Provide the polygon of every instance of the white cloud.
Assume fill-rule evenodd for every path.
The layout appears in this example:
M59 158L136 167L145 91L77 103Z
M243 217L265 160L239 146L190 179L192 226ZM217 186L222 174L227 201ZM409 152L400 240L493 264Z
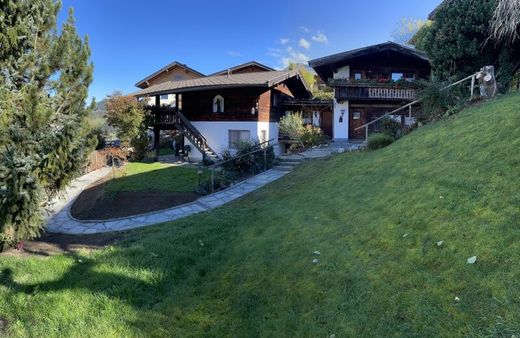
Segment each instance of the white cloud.
M305 32L308 33L310 32L309 28L308 28L304 26L300 26L300 29Z
M230 56L237 57L241 57L244 55L240 53L235 51L230 50L231 51L229 51L226 53Z
M307 49L305 50L309 50L311 47L311 43L305 39L304 38L300 38L299 42L299 46L302 46L300 47Z
M287 52L290 53L294 50L293 49L292 46L288 46L286 49Z
M328 37L323 33L319 31L314 35L313 35L311 39L316 42L321 43L327 44L328 42Z
M283 45L287 44L290 40L289 38L280 38L280 43Z
M300 63L307 64L307 63L310 59L308 56L300 52L294 52L294 51L288 54L290 56L281 58L279 62L282 66L284 68L288 67L290 63Z

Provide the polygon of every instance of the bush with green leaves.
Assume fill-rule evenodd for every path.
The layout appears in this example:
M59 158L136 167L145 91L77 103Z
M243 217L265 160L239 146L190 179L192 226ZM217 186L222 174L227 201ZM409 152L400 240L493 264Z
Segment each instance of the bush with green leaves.
M304 146L309 147L316 146L321 144L326 141L326 137L325 135L320 128L309 125L307 125L303 130L300 139Z
M421 106L421 110L416 115L418 122L425 123L436 121L445 116L448 116L456 113L461 110L465 103L464 98L469 96L466 92L467 88L463 86L456 86L448 89L444 89L448 84L447 82L433 81L425 84L418 94L419 98L422 99Z
M57 31L57 18L61 3L53 0L36 0L32 1L0 1L0 75L0 245L13 244L20 240L37 237L43 229L43 208L76 177L85 164L96 142L89 129L88 116L94 105L86 105L89 85L92 81L93 66L90 61L90 51L87 39L83 40L76 32L72 10L66 20Z
M395 140L394 138L386 134L381 133L377 133L369 136L367 144L367 148L370 150L375 150L386 147L387 146L393 143Z
M380 132L391 137L395 139L397 139L401 137L403 133L403 129L400 123L388 116L383 118L379 121L379 132Z
M282 117L280 121L279 132L281 138L286 138L298 142L298 144L293 144L291 148L298 148L315 146L321 144L325 141L326 137L320 128L310 125L305 126L302 115L301 113L293 113Z

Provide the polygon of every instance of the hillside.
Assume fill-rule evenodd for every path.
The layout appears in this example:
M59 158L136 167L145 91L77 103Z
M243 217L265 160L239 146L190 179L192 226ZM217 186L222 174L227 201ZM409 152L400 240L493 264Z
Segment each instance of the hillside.
M277 182L229 205L204 214L134 232L120 243L99 252L42 258L1 257L0 262L0 313L10 324L10 334L17 336L44 336L50 332L61 332L71 336L231 336L235 337L276 336L314 337L407 336L511 336L520 332L520 146L520 95L515 94L468 109L451 118L419 129L381 151L337 155L327 160L308 162ZM476 264L467 264L467 258L477 256Z

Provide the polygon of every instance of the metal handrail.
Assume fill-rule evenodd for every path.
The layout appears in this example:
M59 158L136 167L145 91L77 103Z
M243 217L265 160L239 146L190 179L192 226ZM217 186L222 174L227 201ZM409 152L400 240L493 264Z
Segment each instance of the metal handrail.
M386 117L402 110L403 110L423 101L423 99L419 99L398 108L379 117L374 120L367 123L353 130L357 130L355 131L365 128ZM480 71L479 71L463 79L444 87L440 89L442 91L464 82L468 80L472 79L480 73Z
M262 149L258 149L238 156L236 156L228 160L218 162L209 166L206 168L211 169L222 165L226 163L231 162L240 158L251 155L258 152L265 151L267 150L263 147ZM272 141L274 141L274 139L270 139L272 140L265 141L261 143L255 145L254 147L259 147L267 143L268 147L278 145L278 143L270 145L268 144Z

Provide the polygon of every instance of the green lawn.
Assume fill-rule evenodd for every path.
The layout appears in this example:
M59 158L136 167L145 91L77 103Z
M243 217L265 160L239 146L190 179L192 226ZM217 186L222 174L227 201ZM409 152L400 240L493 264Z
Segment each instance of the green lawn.
M105 189L107 193L114 193L120 191L148 192L150 191L173 192L192 192L196 189L198 182L198 168L194 166L173 166L168 164L152 163L131 162L122 168L116 171L116 178L107 182ZM209 175L205 169L201 179L207 178Z
M313 337L356 337L511 336L520 332L520 95L510 95L492 103L467 110L448 120L419 129L390 146L375 152L338 155L328 160L308 162L282 179L229 205L207 213L134 232L124 241L101 251L73 256L18 258L1 257L0 262L0 315L9 321L10 331L4 334L15 336L127 337L136 336ZM476 255L478 261L472 265L466 263L467 258Z

